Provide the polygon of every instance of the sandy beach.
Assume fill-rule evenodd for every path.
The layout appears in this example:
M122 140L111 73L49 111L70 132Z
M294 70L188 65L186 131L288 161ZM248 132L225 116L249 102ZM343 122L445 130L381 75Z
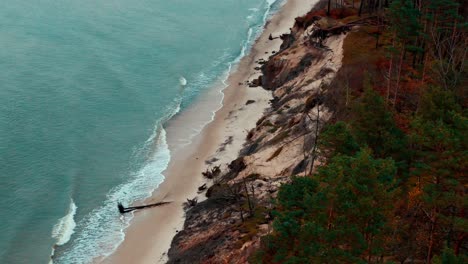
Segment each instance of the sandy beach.
M172 202L166 205L136 212L130 227L125 230L126 236L124 241L112 255L99 262L104 263L163 263L167 260L166 253L175 234L183 228L184 218L183 204L187 198L198 197L199 201L204 199L205 193L197 194L197 188L205 182L201 173L211 166L220 165L223 170L229 162L236 158L245 140L247 133L255 124L269 106L269 101L272 97L270 92L266 91L259 87L251 88L246 85L244 81L255 79L260 73L254 68L259 66L257 62L261 59L267 59L274 51L278 51L282 40L278 38L271 40L267 39L271 33L274 38L288 32L294 23L294 19L310 10L317 0L288 0L278 12L271 17L264 30L248 53L231 72L226 82L228 86L223 90L224 97L215 86L204 94L198 102L189 107L170 121L166 128L168 144L171 151L171 160L167 169L164 173L166 179L154 192L152 197L142 203L158 202L162 200ZM186 128L195 119L200 125L201 132L193 137L190 144L184 144L178 139L190 137L195 131ZM219 108L212 118L211 110ZM253 103L245 104L249 100L253 100ZM222 106L218 105L222 97ZM216 85L223 86L221 82ZM209 165L206 161L211 161Z

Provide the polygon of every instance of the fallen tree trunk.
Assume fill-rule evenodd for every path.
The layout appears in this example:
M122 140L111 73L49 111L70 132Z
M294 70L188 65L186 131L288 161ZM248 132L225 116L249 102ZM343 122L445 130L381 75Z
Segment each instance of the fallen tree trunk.
M372 16L370 17L363 18L341 25L335 26L328 28L321 28L318 24L314 24L314 28L312 32L309 36L309 39L312 44L318 44L319 46L323 46L322 44L323 40L324 40L329 37L335 35L339 35L347 32L350 31L353 26L363 25L366 24L366 21L372 19L376 18L378 16Z
M160 202L152 204L137 206L129 207L125 207L120 203L118 203L118 208L120 213L122 214L126 213L139 209L144 209L144 208L160 206L166 204L171 203L172 202Z

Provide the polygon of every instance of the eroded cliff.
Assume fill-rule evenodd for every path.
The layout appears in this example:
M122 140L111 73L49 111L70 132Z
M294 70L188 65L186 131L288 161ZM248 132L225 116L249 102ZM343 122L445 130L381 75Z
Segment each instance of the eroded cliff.
M318 16L312 11L305 16L297 19L290 33L282 35L283 44L280 50L270 57L262 66L262 77L257 80L264 88L272 91L274 98L271 102L271 107L248 134L245 145L238 158L230 164L227 169L211 180L206 195L208 199L187 210L184 229L177 234L168 253L170 263L245 263L253 251L258 248L261 237L269 232L274 206L272 202L280 185L289 180L290 176L308 174L320 161L315 150L317 136L320 129L330 118L333 112L324 102L329 95L330 85L341 65L343 54L342 48L345 37L344 30L334 33L319 35L315 33L319 24L321 28L332 28L338 26L337 22Z

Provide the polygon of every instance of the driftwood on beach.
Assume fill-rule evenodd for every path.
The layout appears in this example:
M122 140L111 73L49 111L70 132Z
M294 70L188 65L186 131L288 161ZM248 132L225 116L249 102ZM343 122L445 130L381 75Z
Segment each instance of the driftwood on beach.
M138 209L142 209L152 207L160 206L165 204L172 203L170 202L161 202L145 205L129 207L124 207L119 201L118 205L118 209L121 215L122 214L127 213Z
M185 211L186 211L193 207L197 205L198 201L198 198L196 197L192 199L187 198L187 201L183 203L183 207Z
M206 183L198 187L198 191L203 191L207 189L207 184Z
M207 178L210 179L212 179L216 177L221 173L220 166L214 166L210 171L209 167L205 172L202 172L202 175Z

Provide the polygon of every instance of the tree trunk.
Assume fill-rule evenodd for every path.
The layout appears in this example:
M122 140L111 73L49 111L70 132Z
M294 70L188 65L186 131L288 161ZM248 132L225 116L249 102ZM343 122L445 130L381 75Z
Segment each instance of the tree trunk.
M249 193L247 187L246 182L244 177L243 181L245 190L247 197L249 210L250 216L252 216L253 208L251 202Z
M387 90L386 101L388 105L390 95L391 81L392 77L392 73L393 61L394 55L392 52L389 65L388 77L387 84ZM395 34L394 34L392 42L392 46L394 47L395 39Z
M387 84L387 90L386 101L388 105L390 94L391 81L392 75L393 58L393 54L392 54L390 59L388 75Z
M431 263L433 247L434 243L434 237L436 221L436 217L435 215L436 213L434 208L431 213L431 225L430 236L428 246L427 256L426 263Z
M311 166L310 168L309 175L312 175L314 164L316 157L316 153L318 140L319 128L320 109L320 105L318 103L317 105L317 111L316 126L315 133L314 144L312 154Z
M365 0L361 0L358 14L359 18L361 16L363 7L363 4Z
M255 189L253 184L251 184L252 198L252 206L255 210L255 191L254 191Z
M329 210L329 212L327 224L327 230L330 230L332 225L331 222L332 222L333 210L334 209L333 206L332 204L332 206Z
M398 72L396 85L395 89L394 100L394 108L396 107L398 92L400 83L402 67L403 63L403 57L404 53L405 52L401 51L400 56L399 67ZM404 45L402 49L404 50Z
M349 86L350 88L349 79L349 74L348 76L349 72L346 77L346 99L345 106L348 107L349 101Z
M460 248L461 248L463 244L465 234L464 236L464 234L460 234L458 237L454 247L454 251L455 255L457 255L458 256L460 252Z
M417 101L416 113L420 112L419 111L420 104L422 93L423 86L425 78L426 72L426 66L427 58L424 58L423 61L423 65L422 74L420 82L420 86L418 90L419 95Z
M244 222L244 217L243 213L242 204L240 204L240 213L241 221Z
M373 238L371 234L368 240L368 261L366 261L370 264L371 263L372 255L372 246Z

